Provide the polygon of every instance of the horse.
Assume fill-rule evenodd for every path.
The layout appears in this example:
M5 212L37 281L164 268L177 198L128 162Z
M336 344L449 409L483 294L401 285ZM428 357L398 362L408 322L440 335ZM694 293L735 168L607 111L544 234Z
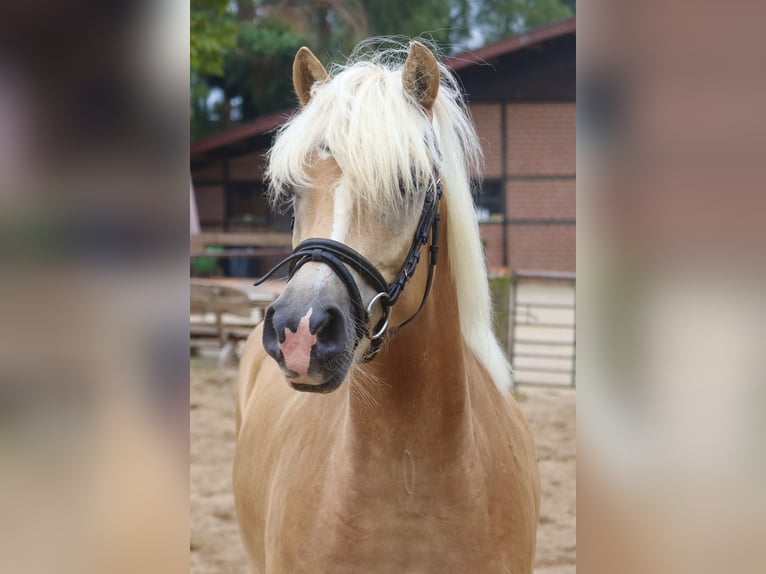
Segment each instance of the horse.
M327 70L307 47L297 51L291 72L300 110L276 133L265 172L274 206L293 204L293 252L266 275L288 265L289 282L247 340L240 362L233 486L241 538L252 570L258 573L532 573L539 511L539 479L534 441L528 423L512 395L510 367L493 333L487 273L469 179L480 172L482 150L455 77L424 44L415 41L395 48L356 50L347 63Z

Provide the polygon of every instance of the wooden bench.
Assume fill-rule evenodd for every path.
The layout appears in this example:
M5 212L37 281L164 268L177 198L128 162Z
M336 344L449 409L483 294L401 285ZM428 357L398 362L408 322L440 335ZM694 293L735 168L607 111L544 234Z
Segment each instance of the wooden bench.
M238 287L212 282L191 279L190 288L190 347L193 352L204 347L220 348L219 359L223 362L226 355L231 353L236 343L247 338L255 325L262 320L265 309L276 298L276 294L249 294Z

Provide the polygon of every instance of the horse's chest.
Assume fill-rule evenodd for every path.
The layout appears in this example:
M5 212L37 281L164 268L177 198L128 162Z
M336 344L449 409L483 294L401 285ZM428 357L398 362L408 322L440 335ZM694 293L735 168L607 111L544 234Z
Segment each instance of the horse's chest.
M284 559L293 563L288 570L299 572L366 572L378 574L413 572L471 572L488 554L484 536L487 526L482 517L486 516L466 492L462 497L454 487L449 493L424 476L420 482L405 473L397 480L387 480L382 471L378 476L369 476L365 483L327 485L312 504L294 508L304 527L282 534L292 540L284 547Z

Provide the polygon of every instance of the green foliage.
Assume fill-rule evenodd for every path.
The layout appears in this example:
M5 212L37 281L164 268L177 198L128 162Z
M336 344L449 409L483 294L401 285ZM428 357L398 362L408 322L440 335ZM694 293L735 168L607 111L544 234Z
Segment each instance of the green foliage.
M205 106L200 104L206 100L210 90L208 78L224 76L224 63L227 53L235 47L238 23L232 14L227 11L228 0L191 0L190 29L190 48L191 106L191 134L193 139L206 131L202 126L209 123Z
M512 286L510 275L490 275L489 280L490 292L492 300L493 320L493 324L496 337L507 354L509 350L510 301Z
M573 3L562 0L475 0L475 24L481 31L486 42L490 42L524 30L566 18L573 13Z
M229 50L234 47L236 41L237 23L232 14L227 13L228 0L191 0L190 31L190 64L192 75L198 77L202 75L223 75L223 64L225 56Z
M371 34L378 36L402 35L408 37L423 37L431 40L449 54L453 45L459 44L470 36L470 12L471 2L467 0L400 0L388 2L377 0L364 0L363 2Z
M305 36L296 32L286 23L275 19L261 21L258 25L248 24L243 26L237 40L236 50L229 54L225 62L225 74L223 80L218 84L229 98L242 100L238 114L245 118L251 118L290 107L295 104L290 71L296 51L307 42Z
M252 15L254 4L242 2L230 9L231 3L218 0L192 0L191 71L191 139L227 128L235 123L292 106L294 101L289 72L293 57L298 48L307 42L305 36L295 31L288 22L267 16L258 21L246 19ZM209 100L212 92L221 95L214 103Z

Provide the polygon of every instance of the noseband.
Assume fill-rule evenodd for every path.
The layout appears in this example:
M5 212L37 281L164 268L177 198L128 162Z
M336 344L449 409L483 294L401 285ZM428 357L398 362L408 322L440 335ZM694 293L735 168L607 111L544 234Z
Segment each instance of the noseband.
M318 262L327 264L343 283L350 297L356 330L356 346L364 335L371 340L370 348L363 357L364 361L372 360L377 354L387 333L393 334L399 329L414 319L424 306L430 292L438 251L439 204L442 194L441 182L437 178L426 194L425 203L410 248L398 273L393 282L388 284L375 266L357 251L342 243L326 238L310 238L302 242L287 256L256 281L254 285L260 285L282 267L289 264L288 281L307 262ZM396 304L407 282L413 275L419 262L421 247L428 242L430 234L431 239L428 275L425 291L419 307L413 315L397 327L389 329L390 309ZM377 292L365 307L359 288L349 269L356 271ZM369 318L376 303L381 305L383 315L371 334L368 329Z

